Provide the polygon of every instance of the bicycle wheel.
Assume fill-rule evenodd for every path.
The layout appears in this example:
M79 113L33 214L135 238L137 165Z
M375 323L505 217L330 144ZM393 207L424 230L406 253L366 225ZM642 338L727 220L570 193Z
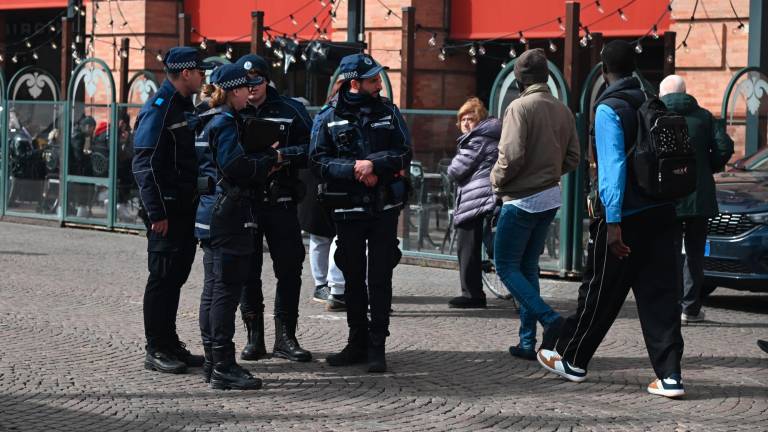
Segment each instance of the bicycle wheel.
M514 309L519 310L517 303L502 282L496 273L495 268L492 262L488 260L483 262L482 271L482 280L484 287L498 298L501 299L511 301Z

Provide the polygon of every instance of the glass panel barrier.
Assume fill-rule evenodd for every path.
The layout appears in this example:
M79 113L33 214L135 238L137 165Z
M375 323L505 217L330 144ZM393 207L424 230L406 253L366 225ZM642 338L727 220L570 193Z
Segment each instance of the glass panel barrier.
M134 132L132 127L141 108L139 104L131 104L127 105L121 104L118 108L117 147L117 164L115 202L113 210L115 215L115 225L127 228L143 229L144 225L138 215L140 204L138 189L133 174L132 165Z
M38 216L48 218L57 218L60 212L59 205L60 151L61 147L65 104L61 102L35 101L8 101L8 114L9 126L7 132L9 164L8 162L7 210L9 214L19 214L23 216Z

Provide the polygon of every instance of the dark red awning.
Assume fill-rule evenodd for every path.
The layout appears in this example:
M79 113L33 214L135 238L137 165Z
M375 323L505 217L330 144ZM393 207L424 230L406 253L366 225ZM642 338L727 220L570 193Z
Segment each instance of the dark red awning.
M313 18L317 18L317 24L326 29L330 36L332 25L328 14L335 6L328 1L323 2L327 6L323 6L319 0L184 0L185 12L191 16L192 24L196 31L192 36L193 42L199 42L203 39L200 35L219 41L228 41L238 39L242 41L250 41L251 27L251 12L260 10L265 12L265 26L270 28L269 32L273 35L286 35L291 36L295 34L302 39L317 39L317 34ZM289 18L292 14L296 24Z
M59 9L67 7L69 1L65 0L4 0L0 2L0 10L36 9L51 8L55 8Z
M518 38L517 32L523 30L526 38L557 38L564 34L556 18L560 17L565 22L565 0L536 0L532 1L512 0L451 0L450 39L488 39L500 37ZM638 37L647 33L666 10L670 0L600 0L599 4L604 13L600 12L595 1L581 1L581 22L589 28L590 32L600 32L609 37L631 36ZM658 32L663 33L669 28L670 22L669 13L658 24ZM616 11L621 7L627 20L622 20ZM539 25L549 21L547 25Z

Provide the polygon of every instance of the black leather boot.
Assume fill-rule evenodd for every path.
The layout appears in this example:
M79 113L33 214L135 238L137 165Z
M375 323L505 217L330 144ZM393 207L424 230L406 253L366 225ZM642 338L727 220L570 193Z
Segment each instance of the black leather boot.
M213 368L213 361L212 346L209 344L203 344L204 348L204 359L203 368L204 382L209 383L211 379L211 376Z
M243 321L247 331L247 343L240 354L241 360L250 360L254 361L268 357L265 345L264 336L264 325L263 312L248 314L243 316Z
M170 349L164 348L148 348L144 364L145 369L166 373L180 374L185 373L187 369L187 365L175 356Z
M385 356L385 344L386 336L370 334L369 337L367 350L368 372L375 373L387 372L387 368Z
M288 319L275 317L275 342L273 352L273 356L299 362L307 362L311 360L312 356L310 352L301 347L295 336L297 322L297 318Z
M236 363L235 358L235 351L233 345L226 345L222 346L212 346L212 352L214 364L210 379L211 388L223 390L234 389L247 390L258 389L262 387L262 381L252 376L250 372Z
M204 361L204 357L199 355L192 354L189 350L186 349L186 344L177 339L172 344L170 351L176 358L184 363L189 367L199 367L203 366Z
M366 328L350 328L348 342L342 351L336 354L329 355L325 361L331 366L346 366L356 364L365 363L368 359L368 353L367 349L368 341L368 333Z

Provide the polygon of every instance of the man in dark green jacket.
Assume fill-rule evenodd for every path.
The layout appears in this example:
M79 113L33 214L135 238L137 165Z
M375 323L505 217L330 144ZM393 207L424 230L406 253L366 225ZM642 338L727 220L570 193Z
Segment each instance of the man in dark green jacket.
M696 191L679 201L676 208L677 215L682 224L682 231L684 238L685 257L682 263L683 288L681 321L683 323L704 321L704 313L701 309L703 272L703 259L705 255L708 218L718 215L718 211L713 174L722 170L734 151L733 142L726 132L723 124L718 122L709 111L699 106L695 98L687 94L684 81L680 76L670 75L661 82L660 89L661 99L669 109L683 115L686 119L691 141L696 151L697 184Z

